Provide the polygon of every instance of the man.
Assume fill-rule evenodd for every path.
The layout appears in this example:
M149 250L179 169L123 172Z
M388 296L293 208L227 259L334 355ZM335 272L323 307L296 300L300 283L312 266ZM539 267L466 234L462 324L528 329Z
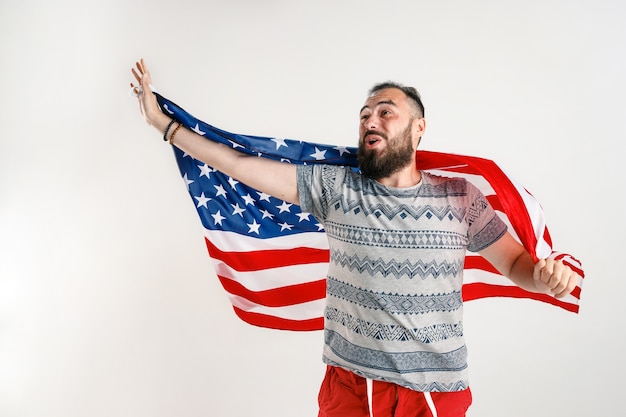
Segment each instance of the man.
M528 252L507 232L507 228L481 193L464 179L436 176L419 170L415 160L415 151L425 131L424 108L417 90L394 83L379 84L372 89L360 111L359 154L360 174L346 167L323 165L294 165L240 153L229 147L209 141L173 121L159 109L155 96L150 91L151 77L142 59L132 71L138 85L131 83L139 98L140 109L145 120L163 134L163 138L195 158L253 188L302 207L303 211L310 212L323 224L329 240L330 258L327 285L323 357L328 369L319 394L319 416L426 416L453 417L464 416L471 403L463 330L461 293L463 265L466 250L478 252L501 273L526 290L562 297L570 293L578 282L578 275L562 262L549 259L534 261Z

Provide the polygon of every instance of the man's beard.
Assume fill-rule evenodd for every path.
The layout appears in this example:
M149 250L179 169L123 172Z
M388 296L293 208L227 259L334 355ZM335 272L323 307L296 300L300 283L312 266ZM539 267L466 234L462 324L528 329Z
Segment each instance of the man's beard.
M387 144L380 154L376 149L369 150L365 148L365 141L359 142L358 156L359 166L363 175L376 180L388 177L411 163L415 163L415 150L413 149L411 137L411 122L409 122L407 128L401 133L390 140L381 132L376 132L377 135L383 137L387 142ZM369 133L365 132L364 138Z

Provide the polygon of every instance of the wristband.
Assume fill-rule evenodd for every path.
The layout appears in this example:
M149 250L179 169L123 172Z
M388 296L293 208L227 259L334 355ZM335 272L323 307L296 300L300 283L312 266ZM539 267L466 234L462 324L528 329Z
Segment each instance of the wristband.
M182 125L180 122L178 125L173 131L171 135L169 140L169 144L172 145L174 144L174 137Z
M164 132L163 136L163 140L166 141L167 141L167 135L171 127L175 121L176 120L172 119L167 126Z

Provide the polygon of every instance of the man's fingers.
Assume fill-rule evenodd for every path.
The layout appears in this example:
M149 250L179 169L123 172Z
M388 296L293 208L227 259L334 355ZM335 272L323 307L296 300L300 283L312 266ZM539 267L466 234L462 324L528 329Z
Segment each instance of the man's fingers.
M556 298L562 298L571 293L577 286L579 281L578 276L579 275L572 271L562 280L562 284L561 288L555 289L554 292Z
M558 298L562 298L571 292L577 286L577 274L561 261L559 260L541 260L536 264L535 273L535 279L540 282L546 291L554 295Z
M537 281L543 281L542 276L543 270L546 265L546 260L544 259L539 259L535 265L533 273L533 278Z
M136 68L132 68L131 71L137 81L137 82L141 83L141 80L142 76L134 69Z
M561 279L561 274L557 265L553 262L549 262L542 268L541 277L542 280L552 291L559 286Z

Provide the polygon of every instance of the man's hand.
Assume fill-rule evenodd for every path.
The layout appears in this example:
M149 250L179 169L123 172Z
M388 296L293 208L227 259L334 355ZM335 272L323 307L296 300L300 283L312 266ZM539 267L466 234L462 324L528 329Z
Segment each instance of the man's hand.
M143 59L135 63L137 68L132 68L131 71L137 83L130 83L132 93L137 96L141 114L145 121L149 124L160 130L164 128L169 121L168 117L162 113L159 107L155 96L151 89L151 76Z
M560 260L547 258L539 260L534 266L533 277L537 291L548 294L552 294L557 298L561 298L572 292L579 282L579 275L567 265Z

